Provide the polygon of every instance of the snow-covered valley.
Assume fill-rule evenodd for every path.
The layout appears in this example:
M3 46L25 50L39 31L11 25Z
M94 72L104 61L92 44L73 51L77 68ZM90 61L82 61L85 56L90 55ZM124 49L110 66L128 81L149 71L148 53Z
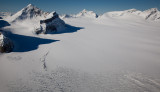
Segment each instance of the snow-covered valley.
M160 90L160 26L160 21L156 21L146 20L136 16L124 17L118 17L114 18L110 16L105 18L104 15L97 18L89 17L77 17L65 18L63 19L68 26L64 32L52 34L40 34L38 35L34 33L35 26L36 26L37 20L26 20L22 22L13 23L9 26L2 29L7 32L8 37L13 41L15 47L13 51L9 53L0 53L0 92L159 92Z

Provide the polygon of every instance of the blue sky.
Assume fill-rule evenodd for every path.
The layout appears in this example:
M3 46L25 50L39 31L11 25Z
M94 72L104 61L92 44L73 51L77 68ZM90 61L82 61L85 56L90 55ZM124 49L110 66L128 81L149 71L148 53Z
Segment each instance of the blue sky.
M84 9L91 10L99 14L102 14L109 11L122 10L124 10L134 8L140 10L145 10L151 8L158 8L160 11L160 0L0 0L0 12L10 12L14 13L18 11L24 7L31 3L32 4L45 11L51 12L52 11L56 11L60 14L73 14L77 13L82 10Z

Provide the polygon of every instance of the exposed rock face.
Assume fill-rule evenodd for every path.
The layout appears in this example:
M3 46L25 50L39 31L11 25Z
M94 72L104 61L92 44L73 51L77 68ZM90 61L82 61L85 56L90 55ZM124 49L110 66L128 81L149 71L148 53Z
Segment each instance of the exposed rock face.
M6 37L0 32L0 52L2 53L7 52L11 52L13 50L14 46L11 40L10 39Z
M65 29L65 22L59 18L59 15L55 12L53 12L49 14L46 18L47 19L41 20L40 21L40 27L35 30L36 34L45 33L43 34L55 32L60 32L60 31Z

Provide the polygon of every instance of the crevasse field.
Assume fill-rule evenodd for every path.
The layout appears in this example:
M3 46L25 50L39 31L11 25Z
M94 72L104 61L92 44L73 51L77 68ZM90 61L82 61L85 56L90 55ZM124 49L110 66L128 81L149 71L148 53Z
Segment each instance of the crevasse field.
M64 18L65 23L70 25L65 33L51 34L41 34L37 35L33 33L34 28L36 25L37 21L16 23L4 28L7 31L12 31L12 39L15 44L15 51L10 53L6 53L0 54L0 92L159 92L160 90L160 26L159 28L160 22L158 21L152 21L140 19L138 17L126 18L128 17L122 18L116 17L118 18L104 17L102 16L98 18L78 17L80 18Z

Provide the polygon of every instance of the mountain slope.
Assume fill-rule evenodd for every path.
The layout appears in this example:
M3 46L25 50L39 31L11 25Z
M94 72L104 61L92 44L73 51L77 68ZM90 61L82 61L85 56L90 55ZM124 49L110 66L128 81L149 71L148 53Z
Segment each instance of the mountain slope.
M41 10L35 6L31 4L29 4L29 5L18 12L11 17L11 21L19 21L27 19L39 18L43 18L49 14L50 13L45 12Z

